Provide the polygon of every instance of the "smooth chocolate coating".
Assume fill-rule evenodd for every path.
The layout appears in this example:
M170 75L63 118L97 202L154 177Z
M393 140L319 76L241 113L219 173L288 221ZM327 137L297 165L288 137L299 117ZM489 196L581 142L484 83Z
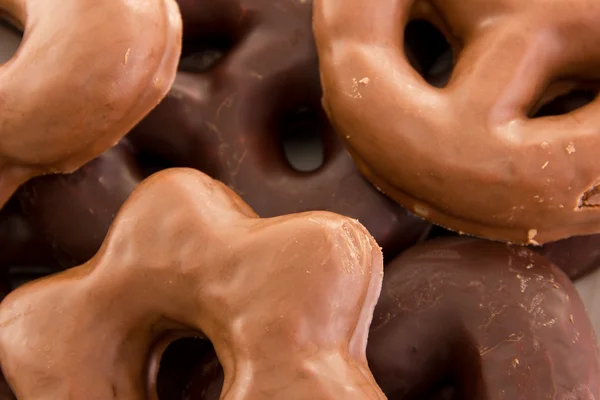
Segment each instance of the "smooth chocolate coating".
M11 201L3 207L0 207L0 273L5 272L8 267L16 265L23 266L37 266L46 264L51 262L50 252L22 214L17 201ZM21 39L19 32L0 18L0 63L4 63L12 57L18 48Z
M320 105L321 92L317 56L311 26L312 0L219 0L207 1L179 0L184 23L184 48L177 78L168 96L129 136L136 147L153 154L158 154L174 166L192 167L205 172L234 189L263 218L310 210L328 210L358 219L372 234L387 254L393 254L419 241L429 228L429 224L407 212L379 193L361 175L340 140L333 131ZM302 172L294 169L286 159L282 136L308 137L315 134L323 137L324 159L322 166L312 172Z
M34 267L54 264L50 249L43 240L31 226L28 221L22 213L18 203L15 199L6 204L4 208L0 209L0 272L6 272L8 268L13 266L28 267Z
M0 400L16 400L2 373L0 369ZM1 277L1 271L0 274L0 303L9 291L9 289L7 281Z
M540 248L535 247L535 250L542 254L560 268L567 273L572 280L578 279L596 270L600 267L600 235L590 235L586 236L575 237L547 244Z
M543 255L549 260L564 271L569 277L573 281L581 278L597 270L600 266L600 235L589 235L565 239L540 246L531 247L531 250L535 251ZM454 237L459 235L454 232L449 231L435 225L430 232L426 240L430 240L442 237Z
M311 212L262 220L236 195L224 185L193 169L172 169L155 174L139 185L119 212L100 251L86 264L25 285L10 293L0 305L0 363L8 381L19 399L52 399L93 397L134 400L152 397L143 378L154 343L170 333L183 330L198 332L210 339L226 372L222 399L384 399L367 366L365 351L369 325L381 286L383 263L381 251L366 229L354 220L328 212Z
M600 369L598 348L594 331L576 290L565 274L540 255L525 248L466 238L448 238L430 241L411 248L387 265L381 295L375 310L367 352L369 365L377 381L390 400L439 398L441 389L448 389L452 399L487 400L597 399L600 395Z
M540 244L572 236L600 232L600 210L597 206L600 180L600 164L596 161L600 143L600 101L597 97L589 104L565 115L530 118L551 87L593 84L600 79L600 55L596 41L600 33L600 11L595 0L528 1L510 0L468 1L412 1L394 0L378 3L376 7L368 0L315 0L314 27L319 55L325 110L365 176L392 198L417 214L450 229L492 239L522 244ZM410 65L402 50L404 27L409 20L417 17L431 22L443 32L455 51L456 65L447 85L441 89L428 84Z
M137 164L133 151L127 141L123 141L71 174L57 174L34 178L24 185L17 195L25 214L33 227L54 250L54 256L65 267L73 267L89 260L99 249L118 211L137 185L143 179L143 175Z
M174 79L181 49L182 22L175 0L113 0L109 1L83 0L40 1L30 0L1 0L0 6L4 14L18 26L24 27L24 37L19 49L10 61L0 66L0 198L1 208L19 186L32 177L49 173L72 172L113 145L147 114L166 94Z

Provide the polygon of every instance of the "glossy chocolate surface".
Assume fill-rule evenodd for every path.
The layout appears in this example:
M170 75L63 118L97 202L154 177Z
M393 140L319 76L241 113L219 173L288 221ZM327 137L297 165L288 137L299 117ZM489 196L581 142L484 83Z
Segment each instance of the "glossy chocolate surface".
M17 195L24 213L35 231L39 233L52 248L54 256L65 267L72 267L87 261L98 251L118 211L143 177L142 172L138 166L132 149L126 141L122 141L72 174L63 174L49 175L33 179L20 190Z
M567 274L571 280L577 280L597 270L600 266L600 235L589 235L570 238L546 244L540 247L538 246L530 247L530 249L543 255ZM430 240L442 237L455 237L460 235L435 225L431 230L426 240ZM520 246L514 245L515 249Z
M36 231L32 227L21 211L18 201L14 198L0 210L0 272L6 272L9 267L17 266L24 267L35 267L55 264L51 255L51 250Z
M2 373L0 369L0 400L16 400ZM0 303L9 291L9 288L6 280L2 277L0 272Z
M600 232L599 186L600 164L596 161L600 145L600 99L596 96L600 77L600 54L596 41L600 33L600 11L595 0L556 0L549 6L547 1L491 0L487 1L395 0L380 2L375 6L368 0L315 0L314 27L319 56L325 108L336 130L366 177L390 197L418 215L453 230L491 239L521 244L542 244L573 236ZM407 23L416 18L429 21L443 33L456 54L456 63L444 88L423 78L411 64L403 49L403 33ZM540 109L552 98L578 88L592 91L591 103L559 116L550 104L540 113Z
M389 399L437 399L448 395L451 399L480 400L592 399L600 397L600 369L598 348L591 324L575 288L566 276L543 257L528 249L468 238L446 238L430 241L411 248L387 265L381 295L375 310L367 352L370 367L377 381Z
M29 0L2 1L2 16L6 16L24 31L23 39L18 50L10 60L0 66L0 123L0 207L2 207L20 186L32 177L59 172L72 172L114 145L162 99L169 89L175 76L181 49L182 21L175 0L112 0L107 2L92 0L67 0L44 2Z
M575 237L547 244L540 248L534 249L542 254L568 274L571 279L576 280L596 270L600 267L600 235L590 235L586 236Z
M234 190L264 218L309 210L328 210L355 218L367 227L387 254L392 254L417 242L428 229L429 224L411 215L378 192L361 175L324 115L320 102L321 94L317 56L313 38L311 21L312 1L278 0L205 1L179 0L184 23L184 46L178 76L168 96L129 136L138 149L158 155L172 165L197 168L222 181ZM284 142L291 137L300 142L314 136L323 138L323 164L314 171L297 171L286 158Z
M358 221L328 212L310 212L261 220L230 188L193 169L174 169L156 173L139 185L118 214L100 251L87 263L13 290L0 305L0 360L5 376L19 399L86 398L92 392L96 398L139 400L154 396L144 378L155 343L171 333L187 330L210 339L225 369L224 399L384 399L368 368L365 351L371 317L380 291L383 272L383 256L376 242Z

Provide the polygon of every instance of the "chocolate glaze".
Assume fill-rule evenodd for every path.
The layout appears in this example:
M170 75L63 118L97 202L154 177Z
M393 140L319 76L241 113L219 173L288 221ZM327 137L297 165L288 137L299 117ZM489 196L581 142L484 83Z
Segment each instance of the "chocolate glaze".
M88 260L98 251L115 216L119 209L143 177L142 173L138 166L132 149L125 140L71 174L56 174L36 178L28 182L17 194L24 212L34 229L41 234L53 249L55 258L65 267L72 267Z
M361 175L329 124L320 104L321 91L317 58L311 26L312 1L282 0L218 0L201 2L189 0L179 0L184 23L184 46L178 76L168 96L129 136L136 147L150 153L159 155L173 166L192 167L203 171L231 187L264 218L309 210L328 210L355 218L366 226L387 254L392 254L418 241L429 228L429 224L411 215L375 190ZM286 159L281 138L292 133L304 137L316 134L323 136L324 164L314 171L302 172L295 170Z
M566 273L571 280L577 280L597 270L600 265L600 235L589 235L570 238L546 244L540 247L538 245L530 249L543 255ZM435 225L431 230L426 240L430 240L442 237L453 237L460 236L456 233L445 229Z
M29 223L21 211L18 203L15 198L9 202L4 208L0 209L0 271L6 272L8 268L13 266L28 267L35 267L55 264L52 259L50 249Z
M365 176L392 198L417 214L449 229L492 239L522 244L541 244L573 236L600 232L599 185L600 163L596 162L600 141L600 99L595 95L600 77L600 55L596 41L599 31L600 10L595 0L555 0L550 7L546 1L492 0L488 1L396 0L379 3L375 8L368 0L315 0L314 29L318 47L325 108L333 124ZM415 18L428 20L442 32L454 49L456 64L447 85L430 84L412 68L403 50L403 32L407 22ZM580 86L591 88L594 99L590 104L563 115L555 115L551 107L534 118L548 98Z
M591 399L600 397L600 374L599 353L594 332L583 305L574 287L567 277L542 256L525 248L466 238L447 238L434 240L411 248L387 265L381 296L375 310L367 352L370 367L380 386L390 399L426 399L449 394L454 399L485 400L506 399L524 400L549 399Z
M41 239L32 228L21 212L20 208L17 201L13 200L6 204L2 209L0 206L0 271L5 271L8 267L16 265L23 266L37 266L51 263L50 252ZM18 48L21 39L19 31L0 18L0 63L4 63L12 57Z
M542 254L556 265L566 272L572 280L578 279L596 270L600 267L600 235L590 235L586 236L575 237L547 244L540 248L535 248L535 250Z
M225 370L223 399L384 399L368 368L365 353L369 325L380 290L383 271L382 254L376 242L359 222L333 213L311 212L261 220L231 189L193 169L175 169L157 173L139 185L118 214L100 251L89 262L48 278L34 281L11 292L0 305L0 363L7 379L19 399L87 398L91 392L96 398L131 399L153 398L143 377L155 343L171 333L184 330L198 333L210 339Z
M40 2L32 0L11 0L2 2L2 15L6 16L25 32L19 48L10 61L0 65L0 123L2 130L0 137L0 208L4 205L16 190L30 178L50 173L72 172L116 143L164 97L173 82L181 50L182 21L175 0L115 0L107 2L92 0L62 0L58 2Z
M16 400L15 396L10 389L0 369L0 400ZM2 301L9 291L9 288L6 280L2 278L0 273L0 302Z

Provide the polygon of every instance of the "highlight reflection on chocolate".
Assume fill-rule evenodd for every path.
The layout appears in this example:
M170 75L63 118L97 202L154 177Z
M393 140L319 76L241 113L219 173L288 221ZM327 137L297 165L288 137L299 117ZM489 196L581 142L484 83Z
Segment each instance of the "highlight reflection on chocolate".
M487 399L526 399L531 400L553 398L591 399L600 396L600 368L596 338L588 316L575 288L567 277L542 256L526 248L468 238L443 238L423 243L408 250L387 265L381 295L375 310L367 351L369 365L379 385L390 399L437 399L444 394L454 393L454 399L482 400Z
M128 135L135 147L145 153L157 155L171 165L196 168L225 183L233 189L264 218L309 210L327 210L355 218L367 227L387 254L393 254L419 241L429 228L429 224L410 214L381 194L363 178L324 115L320 102L321 92L317 56L312 33L312 1L280 0L257 0L196 2L179 0L184 23L184 50L177 79L168 96ZM323 150L314 157L316 165L299 167L291 162L288 147L311 147Z
M367 367L365 351L368 328L381 284L384 263L380 249L368 231L355 220L322 210L261 220L230 188L194 169L172 169L154 174L138 186L119 212L100 251L84 264L13 290L0 304L0 361L4 374L18 398L84 398L93 392L95 397L127 400L145 397L147 364L155 358L152 350L160 339L184 330L209 338L225 369L225 399L250 398L321 399L330 397L359 400L384 398ZM40 354L53 363L39 363Z
M508 2L503 0L477 1L415 1L390 0L368 7L366 0L315 0L314 29L319 56L324 107L333 125L364 175L391 198L427 220L453 230L494 240L520 244L542 244L579 235L599 233L600 209L599 164L594 161L600 148L600 110L598 62L600 56L595 41L600 29L594 22L600 18L600 11L591 0L578 1L558 0L549 8L544 1ZM419 19L434 25L454 51L440 54L439 59L419 75L401 45L402 32L408 33L410 24ZM567 101L572 109L560 114L552 100L564 96L582 97L581 101ZM443 62L456 63L445 80ZM411 49L412 57L423 58L419 47ZM488 21L493 21L494 29L488 30Z

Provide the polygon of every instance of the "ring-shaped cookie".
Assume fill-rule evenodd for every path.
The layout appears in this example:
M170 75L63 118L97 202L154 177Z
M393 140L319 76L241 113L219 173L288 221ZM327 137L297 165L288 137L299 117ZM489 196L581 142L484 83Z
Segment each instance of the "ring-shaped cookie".
M165 95L174 79L181 48L182 22L175 0L118 0L108 1L86 0L37 1L27 0L1 0L0 8L14 24L24 28L23 40L15 55L0 67L0 208L18 187L33 176L56 172L71 172L113 145L150 111Z
M196 168L225 183L235 191L263 218L311 210L327 210L358 219L370 232L388 255L393 255L418 241L429 228L429 224L411 214L378 192L360 173L329 123L322 109L317 55L311 26L312 0L217 0L201 2L190 0L179 0L184 26L184 42L182 60L177 78L170 92L160 105L134 129L129 137L136 148L161 157L171 166ZM322 139L323 157L321 165L311 171L299 171L287 160L283 142L290 134L301 139L316 136Z
M398 202L419 215L453 230L493 239L519 243L539 244L567 237L600 231L600 164L597 154L600 149L600 102L597 98L587 105L564 115L529 118L527 113L535 108L548 88L561 81L589 82L600 80L600 52L598 48L600 9L594 0L567 1L471 0L467 1L419 0L390 0L373 5L367 0L315 0L314 27L319 55L325 107L334 125L367 178ZM428 20L446 34L456 53L456 64L447 86L439 89L429 85L410 65L402 49L404 28L413 15Z

